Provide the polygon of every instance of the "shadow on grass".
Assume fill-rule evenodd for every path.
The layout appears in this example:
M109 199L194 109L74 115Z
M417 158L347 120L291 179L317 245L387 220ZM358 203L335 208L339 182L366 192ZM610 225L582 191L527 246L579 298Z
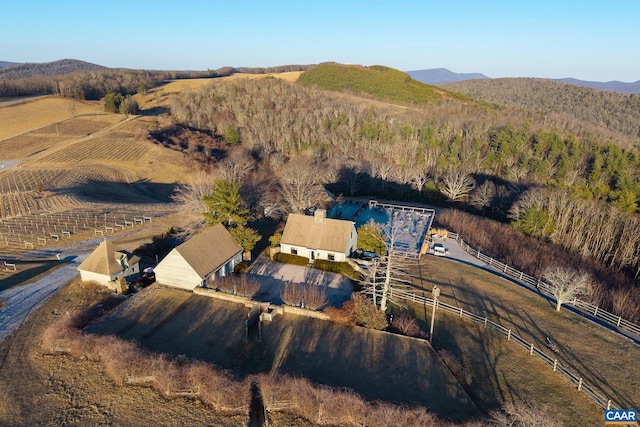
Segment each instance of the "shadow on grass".
M18 271L14 273L8 272L10 276L0 279L0 291L3 291L18 285L26 284L34 281L42 276L51 272L65 265L72 260L66 258L60 261L55 260L39 261L16 261L15 263Z

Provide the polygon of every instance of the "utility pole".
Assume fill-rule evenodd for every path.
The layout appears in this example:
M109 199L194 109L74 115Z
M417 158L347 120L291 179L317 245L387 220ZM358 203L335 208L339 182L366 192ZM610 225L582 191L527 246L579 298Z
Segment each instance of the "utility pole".
M437 286L433 286L432 292L433 294L433 304L431 321L429 339L430 344L432 344L432 340L434 332L434 325L435 315L436 311L437 299L440 294L440 288Z

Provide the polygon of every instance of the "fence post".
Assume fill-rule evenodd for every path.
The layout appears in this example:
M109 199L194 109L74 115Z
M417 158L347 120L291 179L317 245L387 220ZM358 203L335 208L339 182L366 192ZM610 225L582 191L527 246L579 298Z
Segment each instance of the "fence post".
M607 410L610 410L611 408L611 400L609 399L607 403Z
M478 248L476 257L479 259L480 257L480 252Z
M508 266L509 265L505 264L504 271L506 274L507 270Z
M534 354L533 353L534 348L534 344L532 343L530 347L530 355Z
M620 315L617 323L617 327L619 327L621 323L621 321L622 319Z
M489 258L489 264L491 267L493 259L493 258Z
M558 360L556 359L555 358L553 368L553 372L556 372L557 366L557 364Z
M597 305L594 311L594 317L597 317L598 308L599 308Z
M463 314L463 309L461 306L460 309L459 317L462 318Z
M583 383L583 379L581 377L579 380L578 387L578 391L581 391L582 383Z
M485 317L484 322L484 327L486 330L487 324L487 317Z
M511 331L509 328L508 333L507 340L510 340L511 335Z
M520 279L518 280L522 281L524 273L522 271L520 274Z

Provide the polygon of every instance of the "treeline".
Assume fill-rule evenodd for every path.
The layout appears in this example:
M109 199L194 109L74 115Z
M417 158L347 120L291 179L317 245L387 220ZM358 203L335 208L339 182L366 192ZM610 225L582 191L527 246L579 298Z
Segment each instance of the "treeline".
M112 69L97 71L84 71L61 75L51 76L40 76L10 80L0 79L0 97L36 96L41 95L57 95L76 99L89 100L99 100L108 93L119 93L125 96L148 90L168 80L177 79L208 77L206 72L187 71L183 72Z
M613 131L619 132L629 137L627 144L632 146L640 141L640 94L625 94L598 90L545 79L491 79L473 80L448 84L447 88L463 93L471 97L513 107L540 112L550 116L552 115L570 117Z

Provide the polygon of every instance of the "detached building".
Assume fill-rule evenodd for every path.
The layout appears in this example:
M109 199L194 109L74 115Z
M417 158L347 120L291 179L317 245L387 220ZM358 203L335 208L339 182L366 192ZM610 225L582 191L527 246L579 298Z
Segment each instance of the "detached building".
M341 262L351 255L356 248L357 242L357 233L355 227L355 223L351 221L326 218L326 210L319 209L314 212L314 216L309 216L297 214L290 214L287 220L280 244L282 252L309 258L310 262L319 259Z
M82 281L92 281L109 287L115 290L115 281L120 278L126 278L132 275L140 272L139 264L140 258L125 251L117 250L114 244L106 240L104 240L78 267Z
M216 278L230 275L236 265L242 262L242 247L237 244L231 235L221 223L206 229L172 250L154 269L156 281L162 284L190 290L203 286L208 282L214 282Z

